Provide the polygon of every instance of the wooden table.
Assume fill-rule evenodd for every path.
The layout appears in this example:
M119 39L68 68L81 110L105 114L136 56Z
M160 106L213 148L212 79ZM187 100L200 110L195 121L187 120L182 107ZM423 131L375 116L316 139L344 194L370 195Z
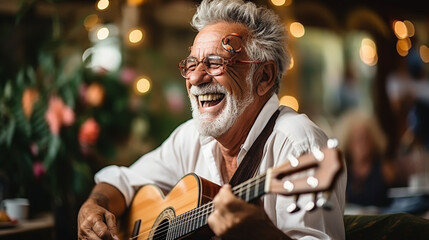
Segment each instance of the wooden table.
M50 240L54 239L54 228L55 224L53 215L49 213L41 214L27 220L19 223L15 226L7 228L0 229L0 240L18 240L37 239Z

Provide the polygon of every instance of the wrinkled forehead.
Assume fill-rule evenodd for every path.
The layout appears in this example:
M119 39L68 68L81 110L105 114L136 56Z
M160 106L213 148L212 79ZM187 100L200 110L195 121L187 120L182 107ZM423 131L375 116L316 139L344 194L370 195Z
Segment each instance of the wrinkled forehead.
M196 38L196 41L194 41L193 45L189 47L190 55L197 58L202 58L208 55L212 55L213 54L223 56L227 56L227 52L226 51L222 51L222 48L220 40L206 40L198 41Z
M231 56L242 52L244 42L243 37L242 29L235 27L223 26L223 24L215 24L215 25L206 27L199 32L195 38L193 45L189 49L192 56L199 58L206 56L210 54L215 54L223 56Z

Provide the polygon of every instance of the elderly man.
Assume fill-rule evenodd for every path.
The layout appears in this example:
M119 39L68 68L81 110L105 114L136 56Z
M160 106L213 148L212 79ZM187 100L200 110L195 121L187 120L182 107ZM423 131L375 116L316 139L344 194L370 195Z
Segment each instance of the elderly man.
M329 211L319 208L313 211L298 211L292 214L286 209L298 199L271 193L260 198L259 204L246 202L232 194L230 182L239 166L251 160L254 154L251 146L260 151L260 162L252 163L260 174L287 161L290 155L297 157L315 147L324 147L328 137L304 115L298 114L288 107L280 106L277 94L282 76L289 63L289 57L285 49L285 36L284 27L277 16L270 10L256 7L253 3L245 3L240 0L204 0L193 17L192 24L199 31L191 47L189 56L178 63L181 74L186 80L186 85L192 106L193 119L179 126L161 146L142 157L129 167L108 166L94 176L97 183L88 199L81 207L78 218L78 239L117 239L116 218L122 215L132 201L138 189L145 184L155 184L164 190L171 190L184 175L192 172L219 185L223 186L213 200L213 210L207 220L209 227L214 235L227 239L344 239L343 211L344 207L345 175L341 175L335 184L330 198L333 208ZM297 202L303 204L311 200L311 195L302 195ZM271 123L271 128L262 141L258 136L267 129Z

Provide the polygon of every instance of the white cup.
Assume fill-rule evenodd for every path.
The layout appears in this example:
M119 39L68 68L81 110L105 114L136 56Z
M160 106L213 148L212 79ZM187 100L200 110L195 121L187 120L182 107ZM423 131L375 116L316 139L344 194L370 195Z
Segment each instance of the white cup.
M27 219L28 218L29 208L29 203L28 199L22 198L16 198L12 199L4 199L2 203L8 215L11 219L15 219L19 221L23 221Z

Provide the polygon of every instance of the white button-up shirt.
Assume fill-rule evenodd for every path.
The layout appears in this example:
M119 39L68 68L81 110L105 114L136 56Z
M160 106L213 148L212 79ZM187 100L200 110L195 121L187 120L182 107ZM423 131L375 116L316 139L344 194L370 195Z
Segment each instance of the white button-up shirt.
M200 135L193 120L189 120L181 125L168 137L162 145L139 159L129 167L109 166L99 171L94 178L96 182L105 182L115 186L121 191L128 206L139 187L147 183L155 184L163 189L170 189L185 175L191 172L220 185L225 184L221 175L221 162L223 158L218 143L214 138ZM242 160L275 111L279 108L280 112L275 125L273 131L266 141L262 159L259 169L259 173L265 173L267 169L285 163L289 154L297 157L304 153L310 152L311 147L326 147L327 137L315 124L308 119L306 115L300 114L285 106L279 106L278 96L274 94L264 106L252 127L237 157L238 165ZM345 200L346 174L344 170L335 184L330 200L333 206L332 210L317 209L311 212L303 210L290 214L286 209L290 204L295 202L294 198L273 194L263 196L263 203L266 212L275 225L290 237L298 239L345 239L343 216ZM310 194L299 196L298 205L304 206L311 198Z

